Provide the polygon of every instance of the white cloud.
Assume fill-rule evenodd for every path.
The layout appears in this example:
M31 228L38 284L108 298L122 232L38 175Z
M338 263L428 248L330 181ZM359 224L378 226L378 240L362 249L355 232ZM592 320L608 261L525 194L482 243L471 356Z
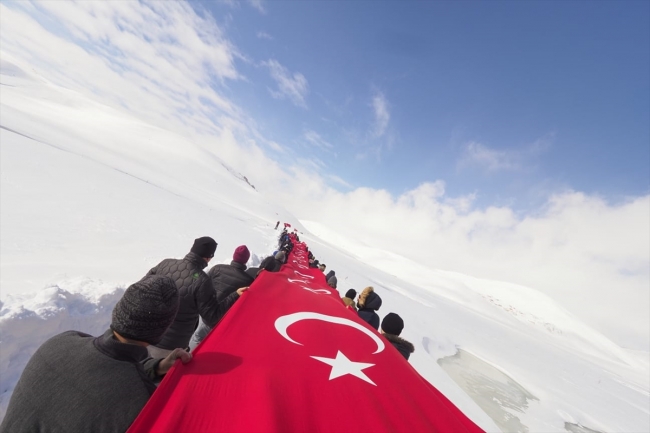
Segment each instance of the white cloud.
M334 183L347 188L352 188L352 185L340 177L335 175L328 175L326 177Z
M475 164L483 167L489 171L512 170L516 170L521 168L520 155L516 152L512 152L496 150L490 148L480 143L472 141L466 144L464 148L464 152L461 160L461 164Z
M309 195L288 194L281 197L286 207L303 218L334 227L340 235L355 238L368 245L388 250L429 266L476 276L522 284L547 293L570 311L618 342L647 349L650 301L648 290L650 286L650 196L633 198L621 204L609 204L599 197L571 191L551 196L546 205L537 215L520 216L509 207L491 207L480 209L473 205L474 197L446 197L444 182L425 183L397 197L383 190L360 188L343 193L326 188L315 181L302 180L315 186L300 185L302 189L309 190Z
M268 141L267 144L270 148L276 151L281 153L285 153L285 150L283 146L274 141Z
M382 137L386 132L390 119L389 105L383 93L377 92L372 100L372 105L374 112L374 124L372 130L372 137L377 138Z
M234 63L236 51L209 14L197 15L189 4L180 2L57 2L1 4L2 50L28 62L38 71L56 83L69 88L92 94L103 102L115 106L125 106L137 115L163 126L217 133L219 125L212 120L216 116L240 117L242 113L233 103L213 89L223 81L240 79Z
M532 144L515 149L497 150L475 141L471 141L465 144L463 148L463 152L459 161L459 167L473 166L477 166L482 168L489 172L506 171L517 171L523 169L537 156L550 148L554 134L552 133L546 136L536 140Z
M263 31L259 31L257 34L257 36L260 40L261 39L273 40L273 37L269 34Z
M270 74L278 86L278 90L270 90L272 96L278 99L289 98L297 107L308 108L305 99L309 90L308 82L302 74L297 72L292 74L282 65L277 60L271 59L261 63L265 66L269 68Z
M266 10L264 5L265 1L263 0L248 0L248 1L250 5L261 13L265 14Z
M333 145L322 138L319 134L312 130L306 130L303 135L304 140L305 140L310 144L324 150L331 150L333 147Z

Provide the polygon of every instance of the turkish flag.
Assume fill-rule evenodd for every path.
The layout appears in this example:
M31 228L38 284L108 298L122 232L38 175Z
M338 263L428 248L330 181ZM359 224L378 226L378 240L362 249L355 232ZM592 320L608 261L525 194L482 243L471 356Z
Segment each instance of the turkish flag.
M284 223L284 227L286 228L287 227L291 227L291 224L287 223Z
M305 243L295 243L287 264L278 273L264 271L194 352L194 358L188 365L176 362L128 432L478 432L482 431L445 397L418 374L394 347L350 309L345 308L336 290L327 286L323 273L308 267Z

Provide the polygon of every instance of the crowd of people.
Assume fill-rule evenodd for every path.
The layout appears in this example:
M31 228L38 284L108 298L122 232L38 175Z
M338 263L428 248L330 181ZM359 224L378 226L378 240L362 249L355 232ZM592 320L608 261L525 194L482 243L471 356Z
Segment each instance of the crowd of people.
M109 329L98 338L79 331L68 331L51 338L39 347L27 364L13 392L0 432L36 431L103 432L126 431L154 392L158 383L179 358L184 364L192 360L192 352L263 271L278 272L295 246L285 227L278 239L278 250L263 260L258 267L247 268L251 251L244 245L235 248L230 264L219 264L204 272L218 247L211 237L202 237L195 240L188 254L183 259L165 259L155 266L139 281L128 287L113 309ZM363 320L378 331L408 360L415 346L399 336L405 326L402 318L394 313L387 314L381 322L377 313L383 302L373 287L365 287L355 303L357 292L350 288L342 298L342 307L352 310ZM308 251L309 266L325 272L326 267ZM328 285L336 290L338 281L334 270L325 275Z
M358 316L378 331L408 360L410 356L414 351L414 345L403 338L399 337L404 327L404 320L397 314L392 312L387 314L381 322L377 312L380 308L382 304L382 300L371 285L362 290L356 302L354 300L357 295L356 289L349 289L341 299L344 306L356 312ZM293 244L289 235L285 227L278 239L280 252L287 251L287 255L293 248ZM317 268L324 273L326 269L326 265L320 262L308 248L307 253L309 266L313 268ZM337 290L338 281L334 270L329 270L325 276L328 285ZM300 241L296 234L296 241Z

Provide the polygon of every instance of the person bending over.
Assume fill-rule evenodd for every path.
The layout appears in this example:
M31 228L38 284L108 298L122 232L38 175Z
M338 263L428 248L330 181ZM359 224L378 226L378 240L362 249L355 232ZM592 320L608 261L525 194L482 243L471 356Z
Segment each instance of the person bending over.
M13 393L0 429L1 433L50 431L55 432L123 432L128 429L155 390L156 384L178 359L187 364L193 356L178 347L163 359L148 358L147 345L158 343L176 315L179 305L179 295L174 281L167 277L149 276L130 286L113 309L110 327L103 335L96 337L77 331L67 331L51 338L41 345L28 362Z

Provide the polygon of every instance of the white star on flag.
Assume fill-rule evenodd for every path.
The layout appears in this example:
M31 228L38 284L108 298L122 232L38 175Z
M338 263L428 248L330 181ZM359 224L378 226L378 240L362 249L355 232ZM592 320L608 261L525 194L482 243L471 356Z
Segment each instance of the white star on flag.
M367 363L353 362L341 352L337 351L336 358L330 358L311 356L313 358L329 365L333 367L330 373L329 380L349 374L353 375L373 385L377 385L361 371L376 364Z

